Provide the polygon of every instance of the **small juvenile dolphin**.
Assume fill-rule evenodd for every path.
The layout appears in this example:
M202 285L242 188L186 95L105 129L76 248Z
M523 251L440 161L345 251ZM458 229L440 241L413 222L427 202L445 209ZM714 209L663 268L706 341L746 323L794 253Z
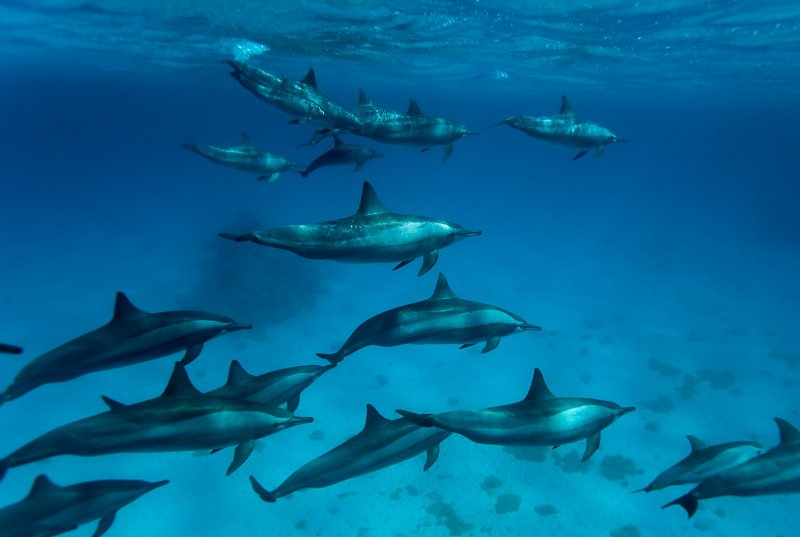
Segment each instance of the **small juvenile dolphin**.
M587 445L582 461L588 460L599 447L601 430L609 426L620 417L636 409L632 407L621 407L613 402L582 398L556 398L546 387L541 371L537 368L529 391L525 399L517 403L484 409L459 410L437 414L415 414L401 409L396 412L417 424L426 427L436 427L463 435L473 442L484 444L518 446L557 446L586 439Z
M0 353L16 354L20 354L24 351L22 348L17 346L5 344L0 343Z
M465 137L480 134L471 131L464 125L442 118L427 116L423 113L415 100L411 98L407 115L396 117L390 117L369 123L363 122L349 129L352 133L372 139L376 141L396 145L421 148L425 151L436 146L444 146L443 162L447 160L453 152L453 142Z
M233 360L230 365L228 379L225 385L209 392L205 395L220 397L228 397L246 400L275 407L285 404L288 411L295 412L299 404L301 392L310 385L324 373L336 366L334 363L324 367L315 365L291 367L256 376L247 373L237 360Z
M311 162L307 169L299 172L305 179L313 171L322 167L355 164L353 171L356 172L362 169L366 161L385 157L373 149L362 145L352 144L345 144L338 136L334 136L334 147Z
M272 182L278 179L280 173L291 170L305 167L305 166L287 157L264 151L255 148L249 136L243 132L238 146L230 148L222 148L214 146L188 143L182 144L183 148L191 150L213 162L241 172L257 174L259 180L267 179Z
M428 217L396 214L387 209L380 201L369 183L364 181L359 209L355 215L337 220L308 225L295 225L237 235L223 233L219 236L236 242L251 241L261 245L287 250L307 259L323 259L347 263L372 263L399 262L395 270L422 256L424 264L417 275L422 276L435 265L441 249L464 238L481 234L480 231L466 230L458 224Z
M199 355L205 342L225 333L252 328L249 324L239 324L227 317L211 313L195 311L176 311L149 313L134 307L124 293L117 292L113 317L109 323L62 345L34 359L19 372L10 386L0 396L0 404L15 399L44 384L63 382L94 372L118 368L143 362L185 351L181 364L188 365Z
M264 502L275 502L277 498L283 497L302 489L327 487L340 482L403 462L426 451L427 457L423 470L427 471L437 460L439 453L439 444L449 436L450 432L420 427L405 419L387 420L371 405L367 405L366 424L360 433L297 470L276 489L268 492L252 475L250 478L253 489Z
M502 338L518 331L532 330L539 331L540 327L529 324L519 316L502 309L490 305L461 299L451 290L444 275L440 272L434 293L429 299L389 310L367 320L358 327L336 353L330 354L317 353L318 357L337 363L349 355L365 347L373 345L389 347L407 344L462 344L462 349L482 342L487 342L481 353L486 353L496 348Z
M113 480L89 481L63 487L56 485L45 475L41 474L36 478L30 491L24 499L16 503L0 509L0 534L4 537L50 537L74 530L79 526L99 519L99 523L92 537L100 537L110 528L114 521L117 511L149 492L169 483L169 481L152 482L129 480Z
M691 446L691 454L675 465L661 473L651 484L641 490L647 492L658 490L675 485L694 483L699 483L712 476L748 461L764 452L764 447L759 443L747 441L726 443L712 446L693 436L687 436Z
M253 449L256 440L294 426L312 422L312 418L296 417L289 411L244 400L203 395L191 384L183 366L177 362L164 393L160 397L125 406L104 396L110 410L100 414L64 425L46 433L16 450L0 461L0 480L7 469L60 455L95 456L119 453L161 452L215 450L237 445L233 461L227 471L228 476L246 461Z
M690 519L695 514L700 500L724 496L734 496L745 497L767 495L796 493L800 492L800 431L783 419L775 418L780 434L780 442L777 446L750 460L709 477L687 494L663 506L679 505L685 509Z
M558 114L550 116L535 117L527 116L518 116L506 119L488 128L505 124L522 131L530 136L544 141L550 144L579 150L578 154L572 160L576 160L586 154L591 149L595 149L595 157L599 157L603 153L606 146L615 143L628 143L628 140L619 138L607 129L593 122L579 118L574 113L566 97L562 95L562 105Z

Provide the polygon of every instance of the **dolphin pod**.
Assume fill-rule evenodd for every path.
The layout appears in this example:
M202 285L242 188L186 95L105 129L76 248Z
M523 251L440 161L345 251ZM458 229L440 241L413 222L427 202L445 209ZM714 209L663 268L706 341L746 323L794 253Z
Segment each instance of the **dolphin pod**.
M441 249L464 238L481 234L480 231L467 230L455 223L427 217L395 214L381 203L369 182L364 182L358 211L351 217L316 224L287 226L263 231L255 231L239 235L223 233L220 237L239 242L250 241L262 245L287 250L308 259L322 259L348 263L399 263L394 269L402 267L421 256L424 264L417 275L422 276L436 264Z
M540 327L529 324L520 316L490 305L461 299L451 290L444 275L440 272L434 293L429 299L389 310L369 319L358 326L338 351L332 354L317 353L317 356L333 363L340 362L347 356L367 346L390 347L407 344L461 344L462 349L479 343L486 342L481 354L494 350L499 344L501 338L519 331L540 331Z
M226 472L228 476L243 464L251 454L256 440L288 428L312 422L312 418L296 417L290 411L244 400L202 394L191 383L182 364L177 361L164 393L155 398L128 406L103 396L109 411L64 425L44 434L16 450L0 461L0 480L8 469L61 455L95 456L119 453L135 453L210 450L217 451L226 447L236 446L233 461Z
M0 509L0 535L15 537L53 536L70 531L95 520L100 520L92 537L100 537L110 528L114 521L118 510L151 491L166 485L169 481L150 482L131 480L106 480L85 482L63 487L56 485L46 475L42 474L36 478L30 491L24 499L16 503Z
M17 398L44 384L68 381L90 373L132 365L185 351L181 364L188 365L200 354L206 341L226 333L252 328L251 325L238 323L227 317L211 313L195 311L175 311L151 313L135 308L123 292L117 292L113 317L106 325L68 342L36 358L25 366L16 376L13 382L0 396L0 404Z
M556 446L586 439L586 448L582 461L587 461L599 447L601 431L613 423L620 417L633 411L636 407L621 407L613 402L582 398L556 398L546 386L541 372L537 367L527 396L521 401L513 404L483 409L460 410L436 414L417 414L402 410L396 411L402 416L423 427L433 427L459 434L476 443L513 446Z

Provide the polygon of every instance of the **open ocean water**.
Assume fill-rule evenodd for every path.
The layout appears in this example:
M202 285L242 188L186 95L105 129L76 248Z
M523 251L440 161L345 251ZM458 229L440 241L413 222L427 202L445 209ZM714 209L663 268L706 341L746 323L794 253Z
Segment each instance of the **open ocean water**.
M260 440L251 458L232 476L224 477L234 451L55 458L10 470L0 485L0 507L19 501L42 472L61 486L94 479L171 480L120 511L107 536L317 535L370 537L559 535L563 536L796 535L800 495L709 499L690 521L680 507L660 509L692 486L632 494L689 453L687 433L713 444L744 439L777 445L776 416L799 426L800 193L796 160L800 114L800 6L797 2L441 1L1 1L0 5L0 342L24 346L25 354L0 359L0 390L32 359L109 321L117 290L147 312L195 308L229 316L255 329L215 338L187 370L201 391L223 385L232 358L254 374L296 365L325 363L314 354L334 352L358 324L379 312L430 297L440 270L460 297L507 308L543 330L508 337L489 354L452 345L369 347L355 353L305 391L296 414L316 421ZM267 505L252 492L248 474L272 490L299 467L361 431L368 402L392 420L398 408L431 413L508 404L523 399L537 366L555 395L603 399L638 408L603 431L600 450L582 464L583 442L548 449L508 451L453 435L442 444L438 462L423 474L424 456L323 489L304 490ZM308 163L332 146L330 139L300 148L313 132L255 98L228 75L225 59L245 60L268 72L298 80L313 66L320 90L350 108L362 87L375 103L405 112L412 95L426 114L456 120L481 134L458 141L445 164L439 147L423 153L346 134L342 139L375 148L386 156L353 173L352 166L320 168L306 179L287 171L273 184L211 163L180 146L188 142L230 147L247 131L257 147ZM419 260L393 273L390 265L349 265L303 259L288 252L222 240L218 235L347 217L357 210L363 180L371 182L384 205L395 212L447 219L484 234L445 248L434 270L417 279ZM0 408L0 457L56 426L105 411L100 394L128 404L154 397L163 391L177 355L42 387ZM481 130L510 116L556 114L565 94L577 115L597 122L630 141L572 161L576 151L550 146L505 126ZM96 527L92 522L71 533L88 537Z

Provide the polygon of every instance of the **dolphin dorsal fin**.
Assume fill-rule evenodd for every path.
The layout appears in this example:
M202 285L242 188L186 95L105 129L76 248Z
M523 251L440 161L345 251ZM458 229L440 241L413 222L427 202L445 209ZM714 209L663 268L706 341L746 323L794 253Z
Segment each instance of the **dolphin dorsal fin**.
M687 438L690 443L692 452L694 452L708 448L709 444L692 435L687 435Z
M367 403L367 409L366 420L364 428L366 430L379 426L391 420L389 420L381 415L373 405Z
M34 497L52 492L62 488L55 484L44 474L40 474L35 480L26 498Z
M780 418L774 418L778 426L780 434L780 445L800 443L800 431L788 422Z
M412 97L410 101L409 107L406 115L412 117L425 117L418 104L414 98Z
M550 391L546 385L542 373L537 367L535 370L533 379L527 395L524 400L527 401L538 401L550 399L554 399L555 397Z
M166 388L160 397L177 397L203 395L198 389L194 387L189 378L184 367L180 362L176 362L173 371Z
M253 144L248 134L244 132L242 132L239 147L243 147L248 148L253 147Z
M359 216L382 214L389 214L392 212L383 205L378 198L372 186L367 182L363 182L362 193L359 209L356 214Z
M361 106L368 105L372 105L371 101L368 97L366 93L363 89L359 89L359 100L358 105Z
M121 292L117 292L116 297L113 317L111 322L120 322L136 318L148 314L148 313L135 307L132 304L125 294Z
M333 136L334 142L334 148L344 145L344 142L336 135Z
M306 76L300 82L304 84L315 89L318 89L313 68L310 68Z
M437 282L433 295L431 296L431 300L442 299L453 299L458 297L451 289L443 273L440 273Z
M241 364L236 360L232 360L229 369L228 380L227 378L226 386L244 383L250 381L254 376L246 372Z
M558 115L574 115L570 104L566 96L562 95L562 102L560 110Z

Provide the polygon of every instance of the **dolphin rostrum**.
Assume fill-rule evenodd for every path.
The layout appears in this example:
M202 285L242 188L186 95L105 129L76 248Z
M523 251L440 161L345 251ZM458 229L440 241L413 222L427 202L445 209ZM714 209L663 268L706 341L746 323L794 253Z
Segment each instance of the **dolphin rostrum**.
M427 452L427 458L423 470L427 471L437 460L439 453L439 444L452 433L446 431L423 428L404 418L389 420L381 415L372 405L367 405L366 423L362 431L342 444L310 462L296 471L273 491L268 491L251 475L251 486L263 501L270 502L302 489L327 487L340 482L403 462L422 453Z
M305 258L331 260L346 263L379 263L390 262L399 263L394 269L402 267L419 257L423 257L423 265L419 272L420 277L435 265L441 249L466 237L480 235L480 231L467 230L455 223L427 217L396 214L383 206L369 182L364 182L359 209L355 215L342 219L309 225L295 225L237 235L222 233L221 237L238 242L251 241L261 245L287 250Z
M621 407L613 402L582 398L556 398L547 388L541 372L537 367L527 397L518 403L483 409L460 410L436 414L415 414L401 409L396 412L423 427L435 427L460 434L474 442L484 444L516 446L557 446L586 439L586 449L582 460L586 461L593 455L600 445L601 430L609 426L620 417L636 409L632 407Z
M341 361L345 357L367 346L391 347L406 344L462 344L462 349L482 342L487 343L480 353L489 352L498 346L501 338L516 332L529 330L540 331L540 327L529 324L518 315L490 305L461 299L451 290L444 275L440 272L434 293L429 299L389 310L367 320L358 327L336 353L330 354L317 353L319 357L334 363Z
M110 409L103 413L58 427L42 435L0 460L0 480L7 469L60 455L95 456L118 453L164 452L210 450L217 451L228 446L237 446L226 475L233 473L251 454L256 440L294 426L312 422L313 418L295 417L290 411L244 400L204 395L193 386L181 364L177 362L164 393L158 397L128 406L104 397Z
M423 114L417 102L412 98L406 115L397 117L387 116L385 119L368 123L364 121L349 129L352 133L372 139L376 141L395 145L420 148L424 151L436 146L444 146L443 161L447 160L453 152L453 142L465 137L480 134L471 131L463 125L444 118L434 117Z
M595 149L595 157L599 157L603 153L606 146L615 143L629 143L626 139L619 138L606 128L587 120L579 118L574 114L566 96L562 96L562 105L559 113L551 116L534 117L530 116L518 116L506 119L490 127L506 124L521 131L534 138L541 139L549 144L579 150L573 160L580 158L590 150Z
M795 493L800 492L800 431L783 419L775 418L780 434L780 443L768 451L741 464L710 476L687 494L663 506L679 505L685 509L690 519L695 514L700 500L724 496L748 497L753 496Z
M19 372L10 386L0 396L0 404L15 399L44 384L63 382L94 372L128 366L185 351L181 364L188 365L199 355L205 342L224 333L253 328L248 324L239 324L227 317L211 313L195 311L174 311L150 313L134 307L124 293L117 292L113 318L105 325L66 343L34 359Z
M354 172L361 170L366 162L373 159L385 157L373 149L362 145L344 143L338 136L334 136L334 147L317 158L310 164L306 170L299 173L305 178L313 171L319 168L327 166L334 166L355 164Z
M79 526L99 519L98 526L92 537L101 537L114 522L117 511L149 492L169 483L169 481L150 482L133 480L108 480L83 482L63 487L56 485L45 475L41 474L36 478L28 495L21 501L0 509L0 535L12 537L48 537L74 530Z
M299 404L301 392L323 374L337 365L320 366L312 365L291 367L256 376L247 373L237 360L233 360L230 365L227 383L219 388L206 393L206 395L218 397L228 397L246 400L275 407L285 404L288 411L295 412Z
M699 483L712 476L739 465L759 455L764 452L764 448L761 444L749 441L733 442L711 446L694 436L687 436L691 446L691 453L677 464L664 471L650 484L641 490L647 492L658 490L675 485L694 483Z
M272 182L278 179L280 173L305 167L304 165L284 156L260 150L255 148L249 136L243 132L238 146L230 148L222 148L214 146L188 143L181 146L185 149L189 149L213 162L241 172L257 174L259 180L267 179Z

